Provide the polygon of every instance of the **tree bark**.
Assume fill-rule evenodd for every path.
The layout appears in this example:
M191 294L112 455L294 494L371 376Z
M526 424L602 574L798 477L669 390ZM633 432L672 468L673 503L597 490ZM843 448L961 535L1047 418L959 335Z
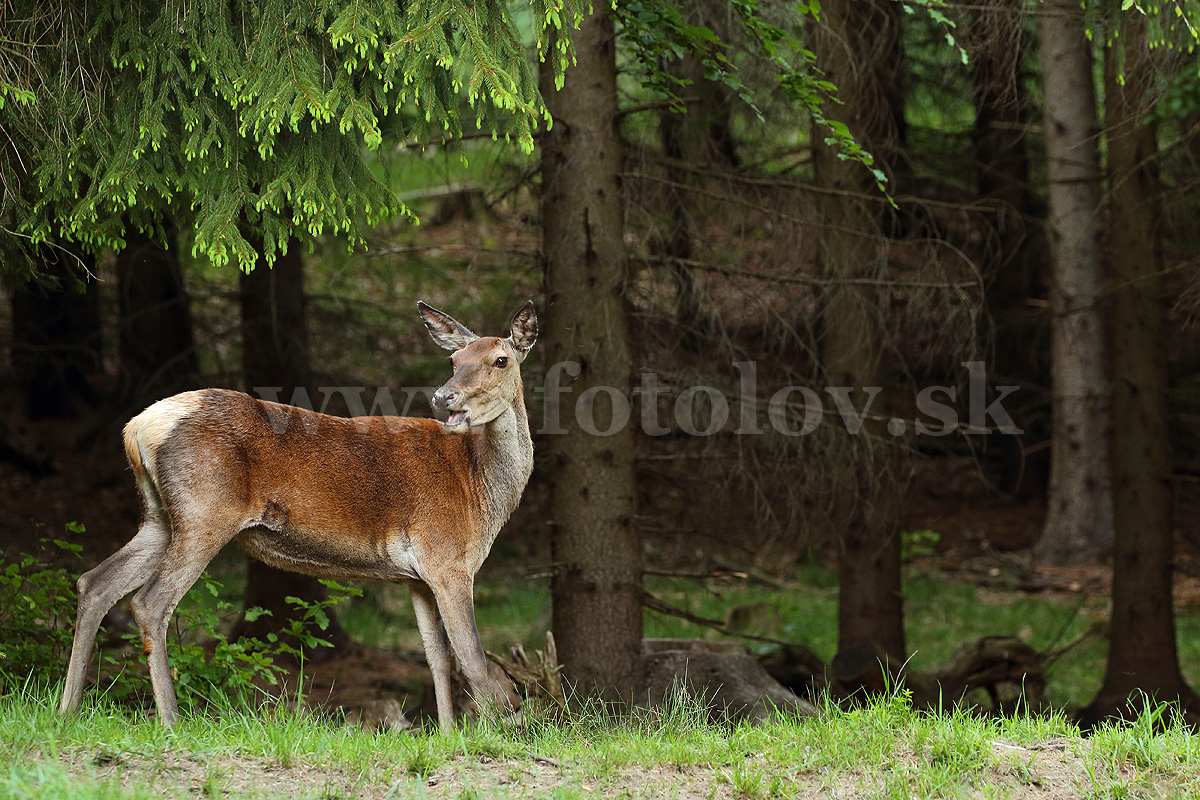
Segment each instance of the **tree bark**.
M309 358L304 269L299 242L291 241L287 254L279 256L273 268L262 265L240 278L240 295L243 332L243 376L246 388L252 395L274 399L270 390L278 390L278 402L291 403L300 389L311 399L314 388ZM249 557L244 602L246 609L261 607L271 612L251 622L244 619L235 627L234 635L265 639L268 634L277 632L298 614L295 606L284 599L293 596L311 603L326 600L326 588L315 578L276 569ZM333 648L316 648L309 655L322 659L343 652L354 644L330 611L329 629L317 634L333 643Z
M1101 243L1101 179L1091 45L1085 34L1085 16L1077 0L1046 0L1039 16L1040 23L1049 195L1048 229L1053 261L1051 293L1052 329L1053 416L1051 480L1045 529L1034 551L1039 559L1051 564L1096 563L1111 553L1113 538L1110 443L1111 439L1110 389L1105 371L1106 346L1099 302L1103 279Z
M542 139L542 211L547 305L544 337L548 363L576 362L580 368L563 408L575 405L589 427L612 435L590 435L567 409L560 415L565 434L547 436L552 548L556 571L552 582L553 628L565 674L581 693L627 703L640 687L642 620L641 542L635 526L636 501L632 429L620 417L629 397L631 362L628 319L624 300L627 260L624 243L624 207L618 176L623 166L623 144L617 126L615 39L612 19L600 8L584 21L574 38L578 61L568 69L564 89L555 92L551 68L543 64L540 86L555 123ZM594 406L581 397L594 386L601 388Z
M117 256L116 266L119 288L119 362L126 395L139 406L200 385L197 357L194 345L189 299L183 280L174 227L167 227L167 247L134 229L129 230L127 247Z
M993 375L997 384L1022 386L1035 391L1050 386L1048 314L1026 302L1040 294L1047 263L1044 253L1043 235L1030 184L1027 128L1029 103L1022 75L1026 46L1025 9L1018 0L985 0L973 11L962 42L970 57L976 109L973 138L979 197L992 208L989 216L994 233L981 256L984 271L991 276L986 295L994 347ZM993 443L1002 453L1001 489L1021 499L1044 498L1049 476L1049 452L1044 449L1028 456L1028 445L1050 438L1045 414L1039 409L1013 418L1023 435L995 434Z
M1182 676L1178 659L1173 611L1173 551L1171 470L1167 399L1168 383L1164 326L1166 308L1157 239L1157 183L1154 167L1157 151L1154 128L1142 122L1153 109L1148 83L1153 77L1146 50L1143 20L1130 14L1125 34L1112 45L1105 63L1109 204L1108 249L1115 280L1111 313L1113 336L1114 499L1115 547L1113 561L1112 617L1105 680L1097 697L1080 715L1088 723L1109 716L1127 716L1137 709L1140 691L1161 701L1180 701L1194 709L1200 704ZM1114 63L1116 48L1124 48L1125 80L1122 86Z
M877 438L882 432L877 424L867 423L859 436L846 436L831 455L843 487L834 522L841 535L839 562L838 654L834 665L887 662L887 670L897 669L906 657L900 572L900 537L893 503L886 502L879 487L888 471L891 447ZM829 117L844 122L858 141L870 151L894 155L900 139L899 89L891 81L900 75L894 66L899 57L899 21L892 4L886 0L840 0L822 5L822 23L816 30L813 49L823 70L837 88L841 104L828 106ZM875 191L873 176L860 164L839 159L832 149L821 143L826 134L814 129L815 182L823 190L817 205L820 216L817 250L820 267L831 279L878 278L888 270L877 214L860 199ZM842 284L832 287L826 299L823 332L823 364L830 386L883 387L882 350L882 301L875 286ZM842 677L871 687L857 666ZM870 412L879 413L881 403L875 403Z
M102 372L99 297L95 282L87 273L94 272L94 259L87 255L75 255L60 246L41 245L32 257L40 259L39 278L28 281L12 293L12 362L15 376L23 391L28 419L75 417L95 402L96 397L86 378Z

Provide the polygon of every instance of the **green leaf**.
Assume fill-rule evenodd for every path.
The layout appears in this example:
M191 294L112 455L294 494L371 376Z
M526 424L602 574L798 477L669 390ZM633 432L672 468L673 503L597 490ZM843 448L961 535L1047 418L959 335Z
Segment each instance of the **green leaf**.
M274 616L270 610L257 606L245 610L244 619L248 622L253 622L264 616Z

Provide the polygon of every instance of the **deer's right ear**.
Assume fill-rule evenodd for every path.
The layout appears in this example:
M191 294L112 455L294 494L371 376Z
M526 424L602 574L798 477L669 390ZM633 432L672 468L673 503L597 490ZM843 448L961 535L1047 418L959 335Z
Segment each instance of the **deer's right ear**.
M519 355L519 360L523 361L535 343L538 333L538 328L536 314L532 301L528 301L513 317L509 341Z
M417 306L420 314L434 341L442 348L453 351L461 350L479 337L449 315L436 309L418 300Z

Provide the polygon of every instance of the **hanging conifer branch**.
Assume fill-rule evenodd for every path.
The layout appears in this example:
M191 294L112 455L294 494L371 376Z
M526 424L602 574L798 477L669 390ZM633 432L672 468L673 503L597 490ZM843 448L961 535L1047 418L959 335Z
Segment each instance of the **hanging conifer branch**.
M530 44L561 73L571 58L569 32L582 19L579 0L530 0L534 42L524 42L512 19L519 3L421 0L398 4L381 0L348 0L298 4L275 0L240 4L203 0L177 0L165 3L54 5L18 3L8 18L15 57L0 58L0 100L6 111L0 215L6 228L37 243L60 235L96 251L123 246L125 219L141 227L164 213L193 215L193 251L220 265L232 261L249 271L258 257L245 238L248 229L262 236L264 257L270 264L291 238L341 232L358 245L364 228L408 210L367 167L366 152L378 148L386 135L428 141L461 136L460 103L465 98L480 127L532 151L534 132L549 120L526 55ZM53 48L37 46L46 40L63 44Z

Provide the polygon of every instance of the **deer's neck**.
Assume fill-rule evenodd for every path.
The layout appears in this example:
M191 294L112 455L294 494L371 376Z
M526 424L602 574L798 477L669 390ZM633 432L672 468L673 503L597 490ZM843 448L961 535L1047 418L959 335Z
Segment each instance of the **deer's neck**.
M523 399L520 394L513 405L495 419L486 424L478 441L477 466L482 486L483 511L488 519L490 537L494 538L517 506L533 468L533 445Z

